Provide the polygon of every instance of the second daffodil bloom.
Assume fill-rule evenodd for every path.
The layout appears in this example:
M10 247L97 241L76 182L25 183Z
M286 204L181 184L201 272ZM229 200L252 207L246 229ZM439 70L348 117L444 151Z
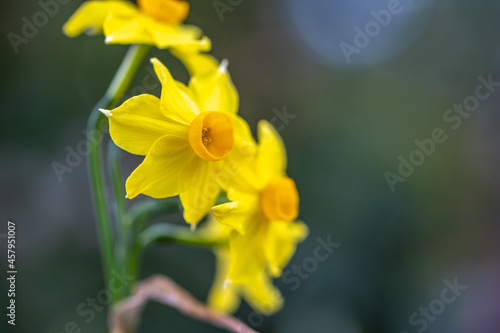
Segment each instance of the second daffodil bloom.
M200 51L208 51L211 47L210 40L205 37L201 38L202 32L198 27L180 24L186 19L189 12L189 5L186 1L174 0L138 0L136 5L129 1L123 0L104 0L100 1L85 1L66 23L63 28L65 34L71 37L77 36L84 32L91 34L97 34L104 33L106 44L142 44L153 45L159 48L167 48L175 46L181 46Z
M213 208L213 213L219 222L232 228L229 242L230 246L230 256L226 284L240 284L261 289L253 293L269 294L268 276L279 277L282 273L282 269L288 262L295 251L297 243L303 240L307 236L308 230L305 224L299 221L295 221L298 215L299 196L294 181L285 175L287 161L285 149L280 137L274 128L266 121L260 121L258 128L259 144L256 157L253 162L242 164L239 169L240 173L234 177L228 187L228 198L232 201ZM280 304L268 304L268 312L272 312Z
M216 259L216 272L208 298L207 302L210 307L220 312L227 313L232 313L236 311L240 303L240 299L244 298L252 308L261 313L269 315L280 309L284 302L278 289L273 286L272 282L272 278L267 272L263 270L252 279L245 284L230 284L226 283L230 260L230 250L228 245L224 244L213 249ZM213 215L210 215L206 225L199 231L215 239L229 239L232 229L217 222Z
M150 59L162 85L161 99L151 95L145 94L130 98L114 110L100 110L109 118L111 138L118 146L131 153L146 156L144 160L127 179L126 184L127 197L131 199L142 193L154 198L162 198L179 195L184 208L184 219L194 227L210 210L220 192L220 176L233 152L233 147L243 145L251 138L251 133L245 121L236 115L238 104L237 92L231 82L225 62L202 78L192 77L188 87L173 79L168 69L157 58ZM250 147L255 144L251 141L247 143Z

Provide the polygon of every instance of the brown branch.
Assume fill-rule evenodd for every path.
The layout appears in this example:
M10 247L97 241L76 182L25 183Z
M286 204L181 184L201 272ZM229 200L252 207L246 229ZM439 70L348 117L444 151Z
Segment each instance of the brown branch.
M209 323L217 327L228 330L234 333L258 333L234 317L216 312L210 309L204 304L197 300L188 292L167 277L159 275L155 275L138 283L135 288L133 295L117 304L113 309L110 319L111 333L134 333L137 329L141 316L142 309L150 299L177 309L182 313L195 319Z

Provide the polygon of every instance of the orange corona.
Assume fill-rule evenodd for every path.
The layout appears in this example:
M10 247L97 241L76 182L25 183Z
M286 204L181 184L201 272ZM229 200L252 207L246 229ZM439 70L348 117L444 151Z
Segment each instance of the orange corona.
M291 178L285 177L278 177L270 181L262 191L260 197L260 203L261 209L266 218L273 221L294 221L298 215L299 198L295 183Z
M168 0L137 0L138 6L141 12L158 20L171 24L176 24L184 21L189 13L189 5L186 1Z
M213 162L221 160L225 158L232 148L234 143L234 138L233 127L229 116L222 112L211 111L200 113L192 122L189 129L188 134L189 143L196 154L205 160Z

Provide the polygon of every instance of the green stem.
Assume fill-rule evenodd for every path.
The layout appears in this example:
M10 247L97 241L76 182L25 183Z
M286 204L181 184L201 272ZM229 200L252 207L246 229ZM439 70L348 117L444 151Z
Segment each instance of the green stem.
M136 235L141 232L142 232L148 222L156 218L172 213L176 212L178 213L180 209L180 203L178 199L174 198L168 198L166 199L149 200L140 202L133 207L133 211L131 214L132 218L131 221L130 230Z
M90 151L88 165L91 183L91 188L97 219L102 258L104 269L105 283L106 287L112 276L112 272L115 267L113 242L110 219L106 196L102 162L100 140L89 140ZM128 88L143 59L149 50L149 46L139 45L132 45L129 49L113 80L105 94L93 109L89 117L87 125L87 131L93 135L101 138L106 127L107 121L105 116L100 113L99 108L109 108L119 101ZM113 303L117 301L117 295L113 295L112 299Z
M206 246L211 247L219 245L222 241L206 237L204 239L200 238L200 233L196 234L183 228L162 224L155 225L144 231L147 222L170 213L178 212L180 203L178 199L168 198L167 199L143 201L134 206L131 221L131 236L134 240L129 253L129 268L128 273L134 276L138 276L138 269L142 253L147 245L155 241L162 242L173 242L201 246ZM217 199L217 205L228 201L224 196Z
M128 229L130 224L129 220L129 216L127 212L127 205L125 195L125 191L121 168L120 160L122 155L122 150L114 144L114 142L110 140L108 143L108 163L112 186L116 203L116 214L118 234L117 241L120 243L125 242Z
M194 232L185 227L177 226L166 223L159 223L151 226L138 234L130 253L129 260L129 274L136 276L138 271L138 267L142 253L147 246L153 243L176 243L180 244L191 245L208 248L226 246L228 241L226 238L216 238L202 231L196 231Z
M179 212L179 199L168 198L167 199L157 200L149 200L140 202L135 205L131 214L131 224L128 229L130 234L131 244L131 248L129 249L128 264L128 274L132 275L136 279L137 279L140 260L143 248L139 244L137 237L143 230L146 227L147 223L156 218L162 216L175 212Z
M130 224L129 220L130 218L127 209L127 205L125 196L125 192L120 160L123 152L120 148L116 146L111 139L108 143L108 164L112 187L116 204L115 223L117 233L116 236L116 253L115 255L116 265L120 267L120 272L127 268L126 264L128 256L128 228ZM127 297L130 292L130 284L128 284L125 289L123 287L119 297L121 299Z
M191 231L186 227L177 226L166 223L159 223L153 225L142 232L138 238L138 242L142 248L143 248L152 243L158 242L177 243L211 248L221 246L227 244L227 239L225 238L214 237L203 231Z

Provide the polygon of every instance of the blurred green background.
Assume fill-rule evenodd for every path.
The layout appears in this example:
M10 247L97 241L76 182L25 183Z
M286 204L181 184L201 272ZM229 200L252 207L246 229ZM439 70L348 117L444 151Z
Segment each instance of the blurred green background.
M259 119L271 120L286 111L290 118L274 120L288 148L290 176L295 179L301 195L301 217L310 227L310 237L300 246L286 271L290 279L275 280L286 299L284 310L269 318L257 316L245 303L235 315L259 332L306 332L375 333L383 332L500 333L500 250L499 246L500 192L500 88L491 87L490 95L454 129L444 117L450 108L475 95L480 76L500 82L500 1L440 0L400 1L346 0L192 1L188 22L200 26L213 41L213 53L218 59L229 58L231 76L240 93L240 112L254 130ZM59 181L51 165L56 161L64 164L68 147L73 150L83 140L87 114L103 94L128 47L104 45L102 37L66 38L61 32L62 25L83 1L69 0L25 42L13 47L8 33L22 34L23 24L43 9L37 1L2 2L0 149L0 233L5 233L8 219L17 223L17 325L9 326L2 310L1 331L60 333L68 321L75 321L83 332L105 332L106 317L103 311L87 324L75 309L104 288L85 160ZM150 246L144 257L142 276L165 273L202 300L206 298L214 272L214 257L209 251L179 246ZM139 332L224 332L181 315L176 310L152 303L146 307ZM384 175L387 171L397 174L400 158L418 157L416 141L429 139L436 128L442 128L447 138L392 191ZM166 63L177 78L186 82L188 75L180 63L166 52L153 49L149 53ZM468 288L441 310L439 301L448 281L457 280ZM341 244L325 261L313 260L319 238ZM129 92L159 94L159 88L148 92L141 81L152 74L145 61ZM426 318L418 311L431 305L438 314L417 324L408 320L417 311L416 320ZM141 160L130 156L124 158L124 172L128 175ZM2 277L6 269L6 241L0 237ZM2 309L7 306L6 279L1 280ZM347 43L358 50L346 58L341 50ZM222 3L232 9L222 13L215 8ZM390 8L394 11L390 18L379 13ZM373 36L360 37L356 26ZM295 273L298 266L310 273Z

